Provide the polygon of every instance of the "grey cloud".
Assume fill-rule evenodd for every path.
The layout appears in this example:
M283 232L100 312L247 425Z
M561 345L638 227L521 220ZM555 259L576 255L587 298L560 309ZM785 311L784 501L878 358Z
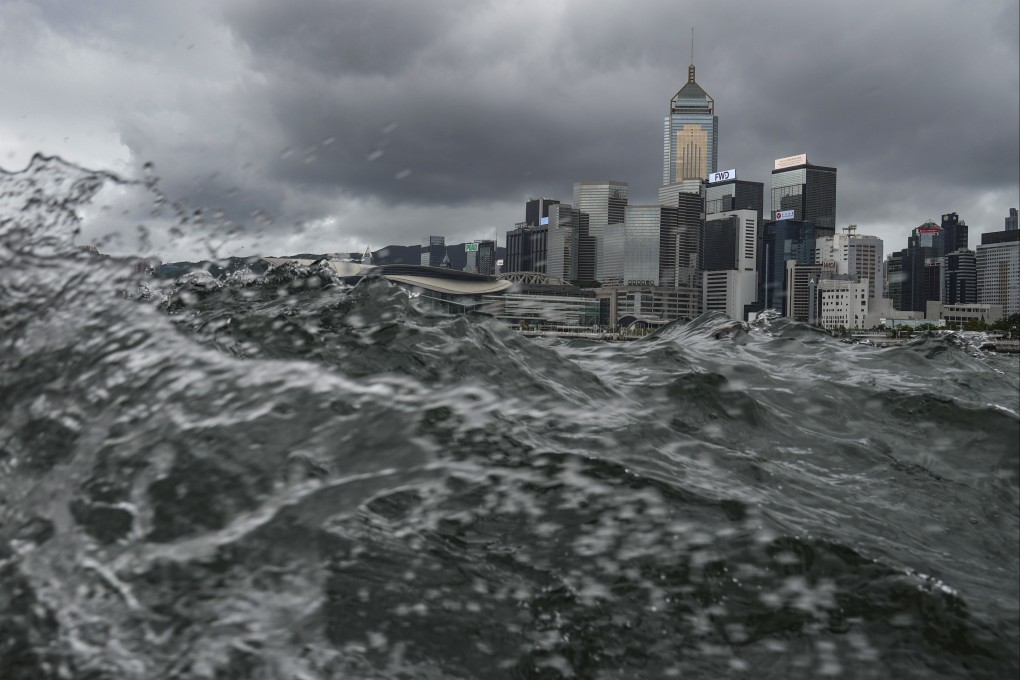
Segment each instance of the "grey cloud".
M645 2L629 5L466 3L329 2L313 0L295 6L259 0L212 9L202 2L122 11L103 1L90 5L96 14L75 27L75 14L60 14L56 2L21 14L63 33L70 44L144 60L154 77L119 83L86 70L75 74L108 90L107 126L114 128L136 169L154 160L166 193L196 207L221 208L231 221L249 222L256 209L277 217L266 233L284 238L298 221L335 224L354 241L387 233L394 242L413 242L425 231L513 225L527 196L541 194L569 200L572 181L599 176L630 181L632 202L654 202L661 172L661 124L670 96L686 81L690 24L696 25L698 81L715 97L720 121L720 165L768 184L773 158L806 151L813 162L839 167L839 221L911 227L946 210L958 210L970 223L997 229L1020 184L1017 4L1004 1L963 6L953 3L817 3L786 1L763 4ZM68 124L85 124L68 111Z
M308 69L334 77L353 75L390 76L406 69L420 52L434 41L441 40L449 25L463 19L483 7L480 3L463 0L442 0L426 2L400 2L396 0L310 0L299 5L275 2L234 2L224 12L225 20L247 46L261 69L295 75L294 70Z

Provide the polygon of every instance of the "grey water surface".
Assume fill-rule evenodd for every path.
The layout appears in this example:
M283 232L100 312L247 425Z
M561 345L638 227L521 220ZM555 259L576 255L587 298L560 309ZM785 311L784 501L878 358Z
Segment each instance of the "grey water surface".
M280 267L261 276L241 273L221 282L193 274L162 290L129 274L127 260L94 258L74 248L75 212L116 177L39 156L23 173L0 172L0 679L283 678L1015 678L1020 670L1020 364L1016 356L983 353L960 334L926 335L887 349L844 344L803 325L779 319L748 327L710 314L630 343L529 340L486 316L439 316L419 309L403 290L375 276L347 286L324 268Z

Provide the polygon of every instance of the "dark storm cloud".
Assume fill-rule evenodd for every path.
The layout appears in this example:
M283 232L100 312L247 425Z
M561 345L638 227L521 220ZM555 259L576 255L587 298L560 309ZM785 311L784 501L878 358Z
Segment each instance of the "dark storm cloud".
M256 0L214 6L203 2L123 7L99 1L63 10L60 3L6 5L34 48L19 51L22 60L49 58L47 77L89 104L92 128L112 131L136 171L153 160L166 193L195 207L220 208L230 221L250 221L253 213L276 218L258 228L290 239L296 222L335 221L337 233L359 241L415 242L425 230L461 236L512 228L528 195L548 195L568 201L574 180L609 177L630 182L632 202L654 202L661 179L662 120L669 98L686 81L691 25L696 27L695 58L699 83L715 98L720 122L720 169L737 168L741 178L769 182L774 158L805 152L814 163L839 167L839 221L896 227L896 240L926 218L954 209L980 230L1001 227L1001 216L1017 201L1020 156L1017 3L1004 1L964 5L949 2L845 3L822 2L718 3L668 2L606 3L396 2L391 0L309 1L293 4ZM46 89L32 81L28 63L13 87ZM60 49L82 53L58 60Z
M807 150L813 161L897 183L905 178L987 188L988 175L1016 181L1016 69L1003 80L1002 65L1016 59L1016 39L993 45L984 40L992 26L1015 18L1016 11L1000 5L990 12L969 11L949 27L938 8L927 4L863 7L822 3L772 3L736 13L731 6L666 3L631 7L572 5L537 22L513 25L493 44L491 31L472 32L465 26L484 19L451 10L407 16L404 4L315 3L299 12L249 5L226 16L269 79L265 103L291 148L303 149L332 136L338 142L313 164L296 157L273 160L272 176L314 185L335 186L397 202L449 203L505 196L545 185L561 190L580 177L609 176L630 180L637 194L652 198L659 179L661 135L658 130L668 97L684 82L690 23L702 25L696 54L700 81L716 98L722 134L720 163L766 181L774 158ZM414 173L405 183L392 181L403 168Z
M484 7L484 3L468 0L431 0L427 2L402 2L395 0L306 0L298 5L275 2L238 2L230 4L225 11L225 19L240 39L248 45L259 68L292 77L301 71L307 70L340 78L353 75L390 77L406 69L423 49L442 37L445 28L456 22L465 20Z

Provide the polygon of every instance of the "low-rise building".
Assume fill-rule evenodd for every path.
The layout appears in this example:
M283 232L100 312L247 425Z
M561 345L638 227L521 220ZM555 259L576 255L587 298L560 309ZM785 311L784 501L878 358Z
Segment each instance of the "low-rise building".
M859 281L853 280L852 275L847 275L848 279L823 279L817 282L818 306L818 324L829 331L840 328L853 329L864 328L868 314L870 283L869 279L863 278Z
M1004 317L1004 310L1001 305L976 303L964 304L945 304L934 301L928 301L926 311L926 318L943 320L946 324L963 325L970 321L976 320L988 324L992 324Z
M621 318L631 318L649 321L692 320L702 313L702 292L700 288L694 287L615 286L596 289L596 297L608 300L608 316L611 325L615 326Z

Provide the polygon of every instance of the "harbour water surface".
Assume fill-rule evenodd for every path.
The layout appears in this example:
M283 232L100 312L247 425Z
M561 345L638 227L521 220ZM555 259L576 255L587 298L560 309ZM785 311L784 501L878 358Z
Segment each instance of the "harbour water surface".
M73 247L74 214L112 177L39 157L27 171L0 175L0 678L110 678L1015 678L1020 668L1020 449L1020 359L980 351L961 334L923 335L885 349L844 344L801 324L778 319L754 327L708 315L628 343L528 339L486 316L436 316L418 309L402 289L372 276L348 287L324 269L283 268L217 282L195 274L164 290L127 275L128 261L94 258Z

